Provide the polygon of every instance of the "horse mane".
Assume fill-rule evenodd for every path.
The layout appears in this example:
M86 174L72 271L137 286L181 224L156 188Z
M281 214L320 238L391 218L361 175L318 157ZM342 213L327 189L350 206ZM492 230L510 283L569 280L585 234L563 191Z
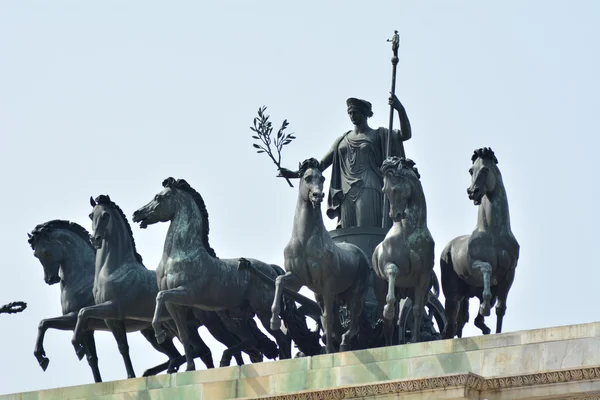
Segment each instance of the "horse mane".
M498 164L498 161L492 149L488 147L486 147L475 150L473 155L471 159L474 164L477 159L477 158L486 159L493 161L496 164Z
M143 263L142 257L137 251L136 246L131 227L128 220L126 216L119 206L111 200L108 195L99 195L95 200L97 204L101 205L105 205L116 210L117 212L122 218L129 234L131 241L136 260L140 263Z
M63 229L72 232L78 236L95 251L91 241L89 232L83 227L77 223L65 220L60 220L56 219L58 220L53 220L37 225L32 231L28 240L28 242L34 250L36 237L42 234L47 234L55 230L59 229Z
M166 188L179 189L184 191L191 195L201 214L203 231L202 232L202 241L209 255L217 258L216 253L209 243L209 215L204 201L202 197L195 189L190 186L188 182L183 179L177 179L170 177L163 181L162 185Z
M394 156L386 159L383 163L380 169L383 175L390 173L392 173L395 177L399 177L407 172L412 171L418 180L420 180L420 175L417 169L413 160L401 157Z
M313 158L309 158L300 163L298 172L300 177L302 177L307 170L313 168L313 169L317 169L321 172L322 172L322 168L320 163L317 159Z

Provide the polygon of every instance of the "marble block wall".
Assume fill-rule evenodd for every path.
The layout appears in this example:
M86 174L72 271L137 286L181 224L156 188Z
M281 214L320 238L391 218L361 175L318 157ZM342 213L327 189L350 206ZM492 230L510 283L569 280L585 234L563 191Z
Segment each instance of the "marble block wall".
M585 324L389 347L256 364L117 381L0 396L0 400L75 399L113 400L136 399L249 399L253 398L278 399L458 399L600 399L600 322Z

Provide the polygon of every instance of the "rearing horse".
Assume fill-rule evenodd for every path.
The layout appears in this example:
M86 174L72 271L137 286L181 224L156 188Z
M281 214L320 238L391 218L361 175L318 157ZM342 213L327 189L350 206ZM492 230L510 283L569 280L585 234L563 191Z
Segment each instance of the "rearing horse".
M141 257L136 250L131 228L122 210L107 195L100 195L95 199L89 198L93 209L91 215L93 232L91 239L92 243L97 250L95 260L95 275L93 287L93 294L95 305L83 308L79 311L72 341L78 355L83 354L82 337L88 319L102 319L114 335L125 363L128 377L135 377L128 349L125 320L143 321L150 322L154 315L155 303L158 290L156 273L143 265ZM193 344L194 356L200 356L209 369L213 367L210 350L197 333L198 325L186 318L185 335ZM233 345L231 341L220 339L207 323L208 328L217 340ZM223 334L230 336L229 332L223 327ZM163 319L170 320L169 315L165 314Z
M408 297L412 299L414 320L412 342L419 342L425 306L432 283L434 260L434 241L427 226L427 214L425 197L418 172L412 160L398 157L390 157L384 161L381 169L384 179L383 191L390 203L390 214L393 224L385 238L376 248L372 257L373 268L378 278L375 283L376 293L381 305L385 304L382 314L385 318L384 333L387 346L392 345L393 321L396 311L395 305L397 297Z
M53 220L36 226L28 236L28 242L44 269L44 281L49 285L60 284L62 316L42 320L39 325L38 332L34 354L44 372L50 361L45 352L43 345L45 334L48 329L69 330L74 330L76 325L78 312L84 307L94 305L93 289L96 251L92 245L88 231L81 226L73 222L62 220ZM89 364L92 370L95 382L101 382L101 376L98 367L98 360L94 338L94 330L108 330L103 320L89 320L86 328L86 332L82 334L83 346ZM160 345L155 340L150 322L134 321L126 321L127 332L139 330L154 348L166 355L172 360L181 355L170 340ZM163 369L159 366L145 372L144 376L150 375Z
M272 308L271 329L279 329L281 322L279 316L284 286L296 292L305 285L315 293L315 297L322 310L322 322L327 340L326 345L327 354L336 351L333 341L335 324L339 325L337 305L347 305L351 318L348 331L342 335L340 350L349 350L351 339L358 334L364 302L368 287L370 268L369 259L359 247L349 243L335 243L324 225L320 206L324 197L323 187L324 179L319 161L311 157L302 163L299 170L300 182L292 236L284 251L284 258L286 274L276 278L276 290Z
M274 290L247 270L238 270L238 259L219 259L208 242L209 225L208 214L203 198L183 179L166 178L163 183L164 188L151 202L134 212L133 221L139 223L141 228L160 222L170 222L164 246L163 256L156 270L157 278L160 291L156 297L156 308L153 319L153 324L158 341L162 342L164 331L160 323L167 309L176 323L187 358L187 371L194 370L195 366L191 351L189 339L185 331L186 317L186 310L193 309L215 311L224 316L224 322L232 316L241 321L236 332L242 342L225 350L220 365L224 366L229 365L232 353L243 350L258 344L259 340L248 326L255 314L263 325L276 340L279 347L280 358L289 358L291 354L291 340L283 332L270 330L269 325L270 310L269 306ZM279 267L256 260L250 260L254 267L273 279L278 275Z
M477 226L471 235L460 236L450 241L443 251L441 257L442 286L446 300L445 307L448 319L447 339L460 334L468 314L468 298L479 297L481 304L475 323L486 335L491 332L484 323L484 316L489 316L491 308L497 298L496 311L497 318L496 333L501 333L503 318L505 314L507 297L515 276L520 247L511 230L508 202L501 174L497 166L498 161L491 148L480 148L473 153L472 160L473 164L469 171L472 177L472 184L467 190L469 199L479 206ZM460 323L457 330L457 322L460 318Z

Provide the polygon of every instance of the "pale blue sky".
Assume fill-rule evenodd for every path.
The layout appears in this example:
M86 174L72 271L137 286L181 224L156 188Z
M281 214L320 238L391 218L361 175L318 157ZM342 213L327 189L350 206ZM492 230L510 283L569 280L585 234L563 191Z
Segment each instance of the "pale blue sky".
M278 178L272 162L252 150L249 127L258 107L266 104L275 124L286 118L299 139L284 150L284 164L291 167L307 157L321 158L340 134L351 128L344 103L347 97L361 97L374 103L372 126L387 126L391 51L386 39L398 28L401 38L397 91L409 114L414 136L406 145L406 154L417 162L428 203L429 227L436 242L437 257L449 239L472 231L476 221L476 209L466 196L471 153L477 148L490 145L497 155L509 198L513 232L521 244L521 255L504 322L504 332L600 320L600 311L596 306L599 275L596 251L598 237L597 132L600 3L593 1L541 1L457 2L260 1L180 2L128 1L79 2L5 1L0 4L0 133L0 172L2 180L0 244L3 254L0 304L22 299L30 305L22 315L0 315L0 394L93 382L86 360L78 362L70 343L71 333L48 331L45 348L52 362L43 373L32 354L39 320L60 314L59 287L44 284L41 264L33 257L25 236L35 225L56 218L73 220L90 229L88 196L108 193L128 215L151 199L165 177L184 178L203 195L210 215L212 246L221 257L253 257L283 265L283 249L290 237L297 191ZM127 374L111 334L99 333L95 335L104 380L124 379ZM160 257L167 224L146 229L133 228L138 248L149 268L155 268ZM128 335L136 374L165 360L139 334ZM217 361L223 348L203 331ZM469 323L466 334L479 334ZM472 300L472 317L478 303Z

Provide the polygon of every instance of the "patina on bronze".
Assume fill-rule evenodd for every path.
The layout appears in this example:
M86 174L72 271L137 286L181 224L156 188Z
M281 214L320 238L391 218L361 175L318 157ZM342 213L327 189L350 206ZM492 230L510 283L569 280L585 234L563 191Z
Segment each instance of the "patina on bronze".
M156 275L160 291L156 296L156 305L153 318L153 325L159 342L164 338L164 331L160 321L172 317L176 323L187 358L187 371L195 370L193 347L188 338L182 331L186 324L189 309L196 310L217 311L225 323L235 324L241 342L224 350L220 366L228 366L233 353L260 345L259 340L249 327L249 322L256 315L264 327L276 340L280 359L291 358L291 338L279 330L270 329L269 321L271 316L270 304L274 295L274 288L264 283L247 270L238 269L238 259L219 259L209 243L209 222L207 209L202 196L184 180L170 177L163 181L163 190L154 196L153 200L133 213L133 220L143 228L159 222L170 222L164 246L164 253L156 270ZM249 259L256 268L273 279L284 272L280 267L253 259Z
M321 165L318 160L312 158L304 161L299 168L300 181L291 239L284 250L285 275L277 277L275 294L272 309L271 329L277 329L281 326L279 316L284 286L296 292L304 285L313 291L322 311L322 324L325 332L327 353L332 353L338 350L334 344L335 326L339 324L339 305L346 306L351 316L348 330L341 336L340 351L350 350L350 342L358 334L365 297L367 292L370 268L369 259L359 247L349 243L334 243L324 225L320 206L324 197L323 186L325 179L322 174Z
M424 313L424 309L432 283L434 260L434 241L427 226L427 213L425 197L418 172L413 161L405 158L391 157L384 162L381 168L384 178L383 190L390 203L390 217L394 222L382 243L378 245L372 256L372 266L378 278L375 282L376 293L380 303L383 307L383 315L386 321L384 331L387 346L392 345L392 334L394 330L393 320L398 317L396 302L398 298L410 297L413 305L412 312L414 317L412 342L419 342Z
M78 355L83 356L82 336L89 320L97 319L103 320L114 335L125 363L128 377L135 377L127 342L125 321L132 320L150 323L154 315L158 291L156 271L149 270L143 265L141 256L137 252L131 228L122 210L106 195L100 195L95 199L89 198L93 209L91 215L93 232L91 238L92 244L96 249L95 261L94 298L95 305L84 307L79 311L72 341ZM170 333L164 337L170 339L176 334L181 341L184 334L191 344L192 350L187 356L200 357L208 368L214 367L210 350L200 337L197 330L200 324L192 323L186 317L186 325L174 328L169 314L165 313L161 327ZM213 317L195 313L194 317L206 325L216 339L231 347L239 342L220 324L211 329ZM185 361L178 357L170 360L168 371L173 372ZM159 344L166 343L162 339Z
M462 336L462 329L468 318L468 298L477 297L481 303L479 312L474 323L485 334L490 334L490 329L484 324L484 317L490 315L490 309L497 300L496 309L497 320L496 333L501 333L503 318L505 314L507 297L515 276L520 247L511 230L508 200L501 173L497 165L498 161L491 148L481 148L474 151L472 158L473 165L469 170L471 177L471 184L467 191L468 196L478 208L478 216L476 228L470 235L459 236L448 243L441 254L442 287L446 300L445 307L448 318L448 327L446 337Z
M76 223L64 220L53 220L37 225L28 236L28 242L31 246L34 255L40 262L44 270L44 281L49 285L60 284L62 316L42 320L39 325L34 354L41 368L45 371L49 364L50 360L46 355L43 345L45 334L48 329L53 329L71 331L75 329L78 313L82 308L94 305L93 289L96 252L91 243L88 231ZM87 322L85 331L82 335L82 344L84 352L93 374L95 382L102 382L99 369L94 337L94 330L109 331L103 320L94 319ZM172 359L177 358L180 354L171 340L159 345L154 338L153 332L149 322L127 320L125 324L128 332L139 330L154 348ZM165 369L161 365L145 371L144 376L153 375Z
M386 157L388 136L391 137L390 155L400 155L403 141L411 139L410 123L404 107L395 95L391 95L388 102L399 114L401 130L393 130L392 135L388 135L388 129L382 127L374 129L368 125L368 119L373 115L371 103L363 99L351 98L346 100L348 114L354 126L352 130L347 132L335 140L331 148L320 162L320 169L324 171L331 166L331 180L327 203L327 216L331 219L337 219L337 228L364 227L381 227L383 203L382 185L383 179L380 168ZM280 176L291 178L298 178L299 172L281 168ZM391 220L387 217L386 229L392 225Z

